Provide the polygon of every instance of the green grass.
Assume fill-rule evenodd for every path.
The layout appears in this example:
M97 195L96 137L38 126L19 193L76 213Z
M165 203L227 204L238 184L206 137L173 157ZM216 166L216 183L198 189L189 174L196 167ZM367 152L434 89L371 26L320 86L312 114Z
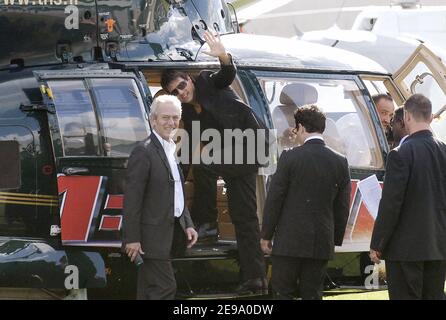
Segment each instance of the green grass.
M338 290L334 290L328 291L332 293L336 292L341 294L332 295L323 297L323 300L389 300L388 294L387 290L376 291L364 292L354 292L354 289L342 289ZM446 292L446 281L445 283L445 294Z
M361 293L345 294L341 294L332 296L328 296L323 298L325 300L387 300L389 299L387 290L382 290L384 291L377 291Z

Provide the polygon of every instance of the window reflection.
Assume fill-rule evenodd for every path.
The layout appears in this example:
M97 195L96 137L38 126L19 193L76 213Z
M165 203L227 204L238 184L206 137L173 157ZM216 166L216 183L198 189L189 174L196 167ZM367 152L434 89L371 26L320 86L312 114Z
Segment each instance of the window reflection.
M97 110L101 120L101 125L105 155L112 156L128 156L136 143L147 138L149 131L142 100L138 88L133 79L93 79L91 81L95 99L97 104Z
M86 90L84 80L62 81L52 81L48 83L53 93L57 117L63 144L64 156L97 156L102 155L109 156L124 157L129 155L136 143L147 138L149 131L147 119L139 89L133 79L114 78L112 79L94 79L88 80L92 89L93 96ZM96 108L96 115L93 106L93 101Z
M74 80L70 81L51 81L48 83L53 93L53 97L56 108L56 113L61 134L64 153L65 156L94 156L99 155L98 131L92 103L89 94L81 80Z
M125 59L147 61L148 59L155 60L178 60L182 61L194 59L201 46L197 32L201 34L206 30L216 30L221 34L234 33L234 27L232 23L231 16L225 1L193 1L153 0L149 1L141 1L139 8L135 8L136 23L141 32L142 40L139 36L136 41L126 42L125 55L120 56L121 61Z

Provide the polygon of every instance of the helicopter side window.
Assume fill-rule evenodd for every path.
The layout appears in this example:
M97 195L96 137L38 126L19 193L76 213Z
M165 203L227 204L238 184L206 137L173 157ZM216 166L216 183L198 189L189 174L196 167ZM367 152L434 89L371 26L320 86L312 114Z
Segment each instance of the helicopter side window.
M119 79L91 79L91 85L99 116L105 156L128 156L138 141L141 141L147 138L149 131L148 123L142 99L137 86L134 80L125 78Z
M62 138L63 150L65 156L95 156L99 154L98 131L96 120L91 99L81 80L72 80L68 81L53 81L47 82L53 93L54 103L56 107L56 113Z
M324 111L327 117L324 139L330 147L346 156L351 166L361 168L382 168L383 162L378 142L373 133L373 127L364 98L356 83L352 80L325 79L269 78L259 78L268 101L274 127L277 131L279 153L283 150L297 146L296 138L292 131L295 125L293 114L297 107L308 104L316 104Z
M146 139L149 133L147 118L140 92L134 80L129 78L97 78L93 79L60 81L49 81L48 84L51 89L56 110L57 119L62 139L64 156L104 156L127 157L137 142ZM91 89L90 93L87 88Z

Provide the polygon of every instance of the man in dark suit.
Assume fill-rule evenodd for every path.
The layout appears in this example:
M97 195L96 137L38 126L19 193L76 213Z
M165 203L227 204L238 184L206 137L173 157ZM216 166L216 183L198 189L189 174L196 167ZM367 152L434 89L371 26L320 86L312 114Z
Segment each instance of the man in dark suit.
M176 147L171 138L174 132L178 127L181 115L181 103L176 97L164 95L155 99L151 106L150 119L153 131L147 140L138 144L131 153L128 164L124 201L124 213L123 242L126 252L132 261L142 254L144 262L138 269L137 298L155 300L174 299L176 291L176 282L170 259L172 255L183 253L186 247L190 248L197 241L197 234L193 227L192 221L184 200L184 181L174 156Z
M333 258L335 245L342 244L348 217L351 185L347 159L325 145L322 135L325 129L326 117L315 105L307 105L297 109L294 115L296 126L294 131L300 146L282 153L277 168L270 185L264 209L261 246L265 254L272 254L272 289L277 299L292 299L297 288L302 299L322 299L321 291L328 261Z
M205 32L205 38L210 50L207 54L219 58L222 68L216 72L205 70L194 78L185 73L174 70L167 70L162 74L161 83L164 90L178 97L183 104L183 118L184 127L190 138L201 135L207 128L218 132L221 138L222 146L216 153L220 153L221 158L210 164L201 163L193 166L194 184L194 200L192 208L192 217L199 226L199 238L211 234L216 236L217 206L216 200L217 190L217 180L220 175L226 183L230 216L235 228L236 237L240 261L242 285L236 290L240 292L264 292L267 287L265 276L264 258L259 245L260 238L256 199L256 175L259 165L257 161L247 162L250 155L256 154L255 143L250 144L242 142L240 154L236 152L236 146L233 141L225 138L224 129L239 129L243 132L251 128L256 134L258 129L266 127L259 121L249 106L244 103L230 86L236 75L236 69L231 56L226 51L219 38L214 37L210 32ZM229 147L232 156L229 163L225 162L225 153L223 146ZM238 164L233 160L241 154L243 158L242 163ZM200 132L192 132L195 124L200 124ZM189 145L193 145L195 141L191 141Z
M386 272L390 299L443 299L446 268L446 145L435 138L430 130L430 124L432 120L432 106L430 100L420 94L415 94L408 99L404 105L404 122L409 134L404 143L390 152L387 159L385 180L377 217L375 223L370 246L370 256L373 262L379 263L381 258L386 260Z

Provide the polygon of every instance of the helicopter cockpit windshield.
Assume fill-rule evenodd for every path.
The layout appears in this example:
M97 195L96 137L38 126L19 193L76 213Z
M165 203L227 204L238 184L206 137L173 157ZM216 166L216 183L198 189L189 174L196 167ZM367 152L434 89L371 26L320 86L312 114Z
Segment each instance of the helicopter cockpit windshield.
M154 61L165 60L169 61L194 60L199 49L204 42L203 35L206 30L211 30L220 34L235 33L231 20L231 16L227 6L223 1L216 1L208 2L193 0L151 0L144 2L138 21L138 25L143 31L141 35L138 39L127 42L125 46L125 51L116 59L122 61Z

